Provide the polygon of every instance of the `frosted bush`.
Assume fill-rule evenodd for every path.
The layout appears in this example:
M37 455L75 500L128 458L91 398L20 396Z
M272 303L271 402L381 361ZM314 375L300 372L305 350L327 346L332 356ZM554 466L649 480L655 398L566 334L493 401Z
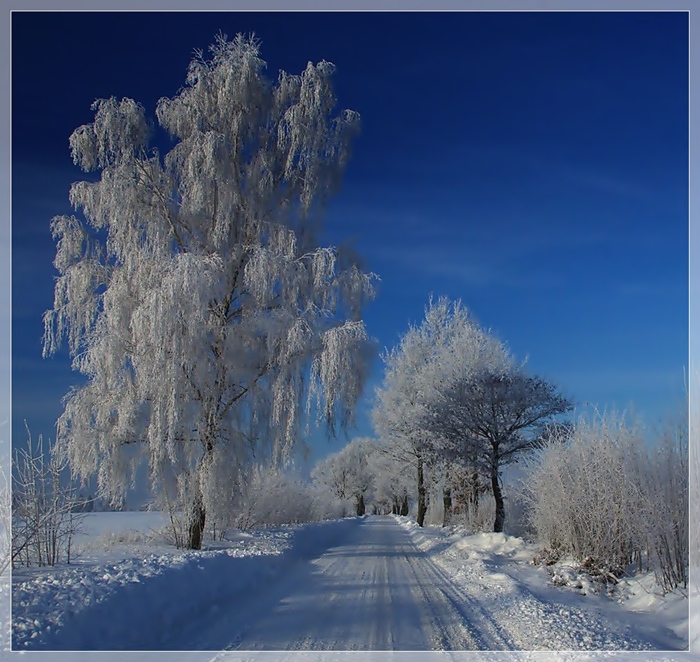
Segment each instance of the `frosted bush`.
M258 527L310 522L316 519L317 505L314 492L310 486L304 483L292 473L288 473L258 465L251 472L241 492L241 496L231 523L237 528L246 529Z
M669 422L662 432L658 443L650 452L645 484L648 515L647 520L647 543L650 560L653 565L659 585L668 591L678 587L688 588L689 538L688 522L689 514L689 461L687 408L683 408L677 420Z
M79 530L84 516L79 507L77 484L67 475L67 464L56 452L50 441L46 452L42 435L34 442L25 421L27 433L26 445L17 449L14 454L12 484L12 564L28 566L52 566L63 559L70 564L74 537Z
M645 543L644 500L641 469L644 464L644 443L640 433L635 427L627 425L623 419L614 415L599 415L591 421L581 419L571 433L555 432L549 439L547 444L528 464L528 473L523 494L529 503L529 517L541 543L552 550L571 555L580 563L591 557L602 567L617 571L631 562L634 554L640 552Z
M523 491L530 525L535 529L540 543L556 555L569 555L594 573L619 576L633 561L641 568L644 561L654 568L659 585L665 590L687 586L688 540L688 434L683 415L675 425L669 425L653 447L648 447L639 428L614 415L599 415L591 421L581 420L567 436L555 433L529 464Z

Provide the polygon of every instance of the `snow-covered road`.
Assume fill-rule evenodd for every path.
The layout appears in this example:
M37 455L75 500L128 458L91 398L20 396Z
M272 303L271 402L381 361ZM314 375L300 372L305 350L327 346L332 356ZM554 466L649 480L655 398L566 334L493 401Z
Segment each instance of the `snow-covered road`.
M512 651L617 650L680 651L687 647L687 600L680 595L661 597L651 594L649 580L623 580L613 598L597 592L583 576L581 589L553 585L547 570L530 562L537 548L516 537L492 533L473 534L457 529L434 527L419 528L410 518L388 516L346 519L247 532L232 531L220 547L197 552L182 552L158 545L157 540L122 531L119 526L133 525L143 513L98 514L87 523L115 528L104 549L102 539L89 536L77 563L49 569L18 569L13 575L13 645L16 650L150 650L191 651L186 659L207 659L205 651L230 651L216 656L223 661L246 650L414 650L508 650Z
M190 631L170 642L175 649L319 649L352 650L501 649L509 647L493 624L473 613L456 587L413 543L408 533L390 517L358 520L357 526L351 527L345 540L318 558L301 564L243 605L220 605L218 618L209 616L194 624Z
M186 650L292 650L296 649L335 650L504 650L539 648L534 643L546 644L545 648L616 648L637 649L664 648L651 632L648 639L630 634L629 622L612 623L594 615L542 601L505 575L495 576L492 588L480 582L472 596L468 584L453 581L446 570L436 564L415 545L410 532L391 517L366 518L347 528L345 537L317 558L298 561L278 578L244 601L221 602L167 642L166 648Z

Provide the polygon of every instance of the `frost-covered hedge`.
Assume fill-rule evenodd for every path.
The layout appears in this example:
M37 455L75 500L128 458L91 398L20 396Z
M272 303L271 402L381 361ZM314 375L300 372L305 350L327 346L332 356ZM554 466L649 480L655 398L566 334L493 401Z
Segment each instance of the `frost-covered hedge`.
M666 429L652 448L647 445L640 430L614 415L599 415L591 421L581 420L570 433L556 435L529 463L524 493L528 501L528 516L542 545L556 553L570 555L581 563L594 563L600 570L619 574L631 563L646 563L654 568L660 583L667 590L687 584L688 534L688 436L682 420Z

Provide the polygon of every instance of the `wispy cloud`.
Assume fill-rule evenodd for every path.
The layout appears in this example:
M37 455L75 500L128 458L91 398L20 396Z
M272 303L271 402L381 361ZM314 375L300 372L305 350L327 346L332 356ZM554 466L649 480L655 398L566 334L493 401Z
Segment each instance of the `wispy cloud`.
M628 174L619 172L611 167L592 167L582 162L548 157L530 150L517 149L512 147L492 145L488 147L470 147L471 156L496 164L500 163L538 176L544 181L565 183L593 191L617 195L641 201L651 200L655 193L646 183L636 180Z
M453 279L463 285L477 287L499 286L518 290L534 288L550 289L559 286L559 278L548 270L548 258L564 251L573 251L592 247L605 239L601 233L588 229L576 230L572 232L552 232L536 224L502 222L497 225L487 221L478 221L462 226L458 223L436 223L424 218L421 228L417 233L404 233L389 244L371 246L367 252L373 261L406 272L419 272L428 276ZM444 229L430 231L432 227Z
M491 260L485 255L477 256L445 247L429 247L425 248L406 247L398 248L385 257L406 272L419 272L427 276L449 279L462 286L475 287L490 287L499 286L513 288L548 287L551 283L537 277L533 274L509 265L503 260Z
M573 165L560 163L554 167L550 166L560 179L582 187L643 201L651 199L652 193L648 186L626 179L615 174Z
M669 282L669 279L660 279L652 282L647 280L632 280L614 285L614 292L624 297L636 298L658 299L662 297L673 297L675 298L688 296L688 289L679 288L677 282Z

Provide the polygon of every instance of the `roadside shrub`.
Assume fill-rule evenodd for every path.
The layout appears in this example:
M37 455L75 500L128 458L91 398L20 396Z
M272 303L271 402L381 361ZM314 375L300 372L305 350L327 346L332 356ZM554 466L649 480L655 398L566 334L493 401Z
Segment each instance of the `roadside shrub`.
M568 554L581 563L594 560L603 571L623 567L632 562L635 553L643 549L645 541L644 512L645 501L641 481L640 466L643 462L643 441L637 429L626 425L622 418L612 415L596 417L591 423L581 419L573 431L563 433L555 431L546 444L528 463L528 473L523 493L529 502L528 515L541 543L546 547Z
M241 496L237 503L232 523L236 528L245 529L259 527L310 522L317 520L314 495L310 487L292 474L259 465L251 470L243 487Z
M694 596L700 595L700 438L700 397L700 374L694 370L691 374L691 386L689 404L689 472L690 479L689 518L693 524L690 528L689 562L690 570L689 582L690 590ZM692 643L689 650L700 650L700 630L696 629L698 635Z
M533 565L541 565L550 566L555 564L561 559L561 550L548 548L543 548L536 553L532 560Z
M63 558L70 564L73 539L85 517L78 507L78 492L76 483L70 477L66 461L53 452L51 445L45 453L42 435L35 443L25 422L28 437L26 446L15 451L12 483L12 565L53 566Z
M582 420L565 436L556 432L528 462L523 494L527 502L527 514L541 544L559 556L570 555L587 574L614 583L632 563L653 568L660 587L667 591L688 585L688 431L683 416L673 425L668 426L652 448L648 447L638 427L626 423L621 416L597 415L592 421Z
M679 587L688 588L689 540L689 455L687 410L681 412L678 420L669 422L661 433L658 444L649 451L649 460L645 478L645 490L647 506L647 548L650 562L655 572L658 584L667 591Z
M12 555L11 520L12 516L9 484L6 478L3 467L0 464L0 578L10 566Z

